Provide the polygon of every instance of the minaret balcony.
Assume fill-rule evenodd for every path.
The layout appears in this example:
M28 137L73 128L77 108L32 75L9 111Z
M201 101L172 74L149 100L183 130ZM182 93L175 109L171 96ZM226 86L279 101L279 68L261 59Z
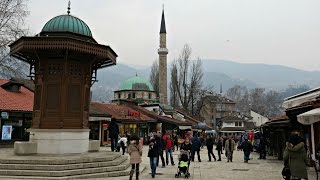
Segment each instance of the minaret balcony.
M166 48L159 48L158 50L158 54L168 54L168 49Z

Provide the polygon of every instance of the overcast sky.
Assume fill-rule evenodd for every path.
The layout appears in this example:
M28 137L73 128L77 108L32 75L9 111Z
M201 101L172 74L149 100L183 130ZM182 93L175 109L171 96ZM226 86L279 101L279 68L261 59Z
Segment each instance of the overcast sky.
M164 2L167 33L167 45L169 50L168 61L171 61L178 56L184 44L188 43L192 48L194 58L209 59L223 59L243 63L279 64L306 70L320 70L320 0L315 0L71 0L71 14L80 18L88 24L96 40L100 43L110 45L118 55L118 63L143 66L150 65L158 58L157 49L159 45L159 34L162 6ZM67 0L29 0L30 15L26 23L32 33L38 33L49 19L61 14L66 14L67 8Z

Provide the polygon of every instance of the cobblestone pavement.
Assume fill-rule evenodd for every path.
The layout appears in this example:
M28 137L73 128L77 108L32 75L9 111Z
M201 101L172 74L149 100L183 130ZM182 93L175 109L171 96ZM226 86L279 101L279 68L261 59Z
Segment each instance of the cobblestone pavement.
M258 153L252 153L250 156L251 159L248 164L243 162L243 151L234 151L234 159L232 163L228 163L224 153L222 156L222 161L216 161L208 162L207 150L202 148L200 154L202 162L194 161L196 162L191 162L190 169L191 177L188 179L195 180L258 180L283 180L281 175L281 171L283 167L283 162L275 159L275 158L268 156L266 160L258 160ZM157 174L154 179L160 180L183 179L185 177L175 178L175 174L177 170L178 156L179 152L175 151L174 153L175 166L169 165L162 169L160 165L157 169ZM146 169L145 169L140 176L140 180L147 180L151 179L149 160L147 156L147 146L145 146L143 156L143 164L146 165ZM309 170L309 180L316 180L316 175L314 170L311 167ZM127 177L117 177L116 180L125 180L130 179ZM114 178L103 178L106 180L116 179ZM217 153L215 150L214 153L217 157ZM194 158L197 159L197 156Z
M189 172L190 170L191 177L188 179L195 180L258 180L282 180L281 172L283 165L282 161L276 160L275 158L268 156L266 160L258 160L258 154L254 153L251 154L251 159L248 164L243 162L243 151L234 151L234 159L232 163L228 163L224 154L222 156L222 161L216 161L208 162L207 150L205 148L201 150L201 158L202 162L195 161L191 163ZM160 165L157 169L157 174L155 179L161 180L182 179L185 177L175 178L175 174L177 170L178 156L179 152L177 150L173 153L176 166L169 165L162 169ZM143 160L142 164L146 166L145 170L140 174L140 180L147 180L152 179L150 173L149 159L147 156L148 147L144 146ZM0 148L0 156L13 153L13 148ZM99 178L95 180L125 180L129 179L127 176L125 177L121 177ZM309 180L316 180L316 175L314 169L310 168L308 171L309 176ZM103 147L101 148L109 150L111 147ZM214 151L216 157L218 152Z

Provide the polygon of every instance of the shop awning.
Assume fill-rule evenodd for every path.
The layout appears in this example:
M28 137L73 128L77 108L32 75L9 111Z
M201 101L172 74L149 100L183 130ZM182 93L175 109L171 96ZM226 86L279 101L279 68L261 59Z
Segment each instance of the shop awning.
M311 110L297 116L298 122L303 123L301 124L309 125L320 121L320 108L316 108L316 109Z
M191 126L179 126L179 129L182 130L191 129Z
M109 117L89 117L89 121L111 121L111 118Z

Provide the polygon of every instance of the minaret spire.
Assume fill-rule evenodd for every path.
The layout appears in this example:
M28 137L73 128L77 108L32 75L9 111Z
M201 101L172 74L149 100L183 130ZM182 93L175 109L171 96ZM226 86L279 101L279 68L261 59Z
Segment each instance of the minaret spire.
M165 16L164 18L164 4L163 6L162 15L161 22L160 33L166 33Z
M164 14L164 8L163 6L162 14L160 30L160 43L158 51L159 57L159 96L160 104L168 104L167 97L167 58L168 50L166 46L166 30Z

